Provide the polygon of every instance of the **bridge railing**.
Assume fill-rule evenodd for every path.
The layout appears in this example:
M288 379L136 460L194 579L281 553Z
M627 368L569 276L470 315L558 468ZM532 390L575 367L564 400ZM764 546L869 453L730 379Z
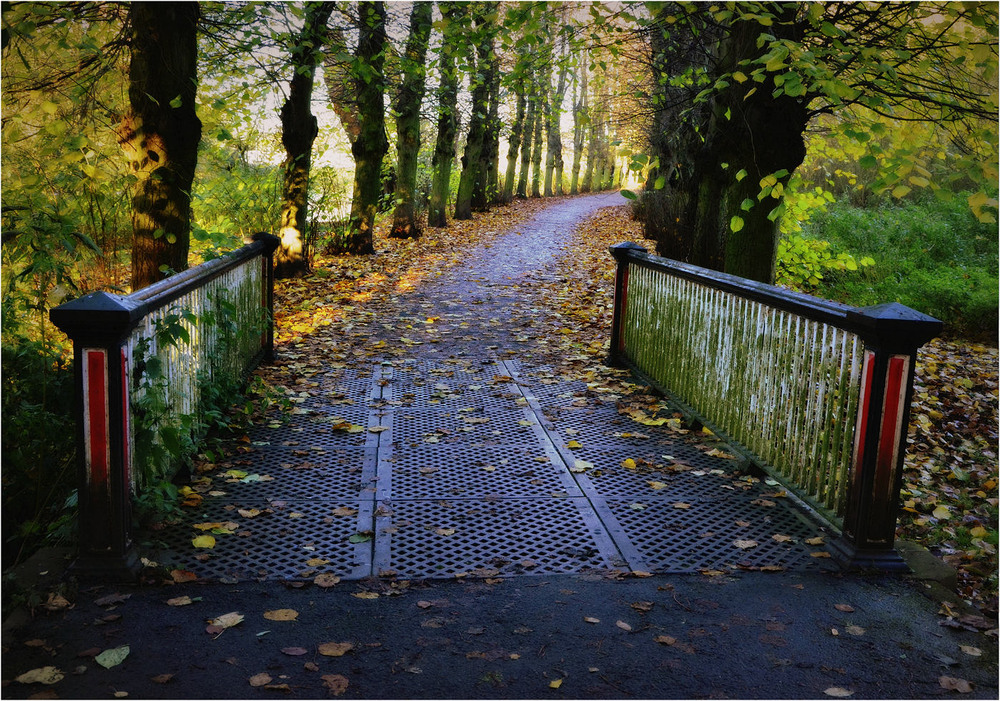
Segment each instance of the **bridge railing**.
M273 358L273 254L279 241L271 235L258 235L253 242L224 256L195 267L126 296L97 291L50 310L50 319L73 340L76 381L80 552L76 572L129 579L138 564L132 536L132 498L155 478L170 478L150 456L155 450L173 452L177 447L163 445L168 435L176 437L201 421L206 391L212 383L233 382L245 377L259 363Z
M623 243L610 248L618 263L611 347L611 361L637 370L696 419L732 443L746 460L760 466L823 516L841 535L832 548L845 565L899 570L905 567L893 548L917 349L940 332L941 322L897 303L860 309L651 255L635 243Z

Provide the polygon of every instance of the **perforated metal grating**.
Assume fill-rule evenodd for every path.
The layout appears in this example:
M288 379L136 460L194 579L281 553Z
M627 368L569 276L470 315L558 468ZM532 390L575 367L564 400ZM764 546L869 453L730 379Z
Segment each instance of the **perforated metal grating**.
M371 542L356 544L349 539L359 532L359 524L371 523L372 505L356 501L240 500L214 499L190 517L190 524L165 531L157 537L164 547L156 556L162 564L192 571L202 577L230 580L261 579L294 579L311 578L323 572L353 578L366 576L371 568ZM213 532L199 530L191 525L201 523L237 524L234 533L215 533L215 546L210 549L195 549L191 542L194 537Z
M604 552L595 536L597 521L589 504L582 498L557 499L440 500L434 501L406 500L386 504L392 519L385 525L379 524L376 534L376 565L379 572L390 571L409 577L448 577L483 570L496 575L531 573L571 573L623 565L614 552Z
M607 506L651 571L668 572L687 572L710 569L777 567L784 569L809 570L835 568L826 557L814 557L811 553L826 553L821 545L810 546L804 541L821 536L815 525L807 522L784 502L772 499L773 507L754 506L749 499L732 498L689 502L685 508L679 508L676 501L656 498L607 500Z
M501 576L537 573L565 573L626 567L651 571L677 572L744 567L811 569L830 567L829 560L811 556L824 548L804 542L822 534L789 500L773 496L774 487L735 473L735 461L709 450L726 447L664 427L644 426L620 415L613 400L597 395L581 383L556 382L544 371L530 385L511 362L422 362L379 365L365 372L342 370L292 386L293 412L256 427L233 457L198 488L204 499L185 524L153 535L165 549L159 559L207 578L309 578L326 571L349 579L390 572L400 577ZM191 523L237 523L236 533L218 533L212 550L194 550L190 539L201 533Z

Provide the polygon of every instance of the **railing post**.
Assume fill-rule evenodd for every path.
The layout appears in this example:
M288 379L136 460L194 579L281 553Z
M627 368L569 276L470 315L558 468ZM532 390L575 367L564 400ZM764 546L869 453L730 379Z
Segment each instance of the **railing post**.
M896 302L850 311L847 318L860 326L865 349L860 400L855 430L855 448L849 479L846 507L841 538L831 544L835 555L846 566L889 570L906 570L906 564L893 549L912 396L915 360L918 348L939 334L942 322Z
M609 365L620 367L625 366L624 341L624 317L627 303L629 266L628 262L629 256L632 252L647 253L646 249L633 242L625 242L612 245L609 249L617 264L616 271L613 314L611 335L609 347Z
M281 241L277 236L264 232L258 232L252 236L252 241L264 241L265 249L262 259L262 304L267 314L267 318L262 340L262 362L269 363L274 362L274 299L273 295L274 283L274 254Z
M135 305L126 298L102 292L95 292L50 310L50 320L73 340L76 391L79 537L79 556L73 568L82 577L121 581L134 580L139 569L139 561L132 538L130 429L129 364L125 344L129 333L136 323Z

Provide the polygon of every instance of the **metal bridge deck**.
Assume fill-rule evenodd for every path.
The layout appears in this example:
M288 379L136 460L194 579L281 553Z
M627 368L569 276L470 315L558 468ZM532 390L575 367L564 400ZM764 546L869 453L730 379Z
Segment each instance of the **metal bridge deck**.
M526 574L634 572L671 573L742 569L797 570L833 568L822 543L824 532L775 485L737 472L724 447L693 433L635 423L582 383L556 381L549 375L521 368L516 361L420 361L333 372L299 396L292 414L255 428L237 455L195 484L204 501L186 511L187 521L157 534L160 563L195 572L200 578L224 580L267 579L311 580L324 573L348 580L382 575L402 578L499 577ZM214 548L194 548L193 537L214 531Z

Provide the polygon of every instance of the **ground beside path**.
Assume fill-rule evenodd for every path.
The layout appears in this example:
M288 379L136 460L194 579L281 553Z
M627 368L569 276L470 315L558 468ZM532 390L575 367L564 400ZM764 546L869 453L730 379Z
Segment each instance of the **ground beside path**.
M801 697L906 698L959 694L967 681L974 697L996 697L996 639L975 631L982 621L939 614L940 603L920 594L917 581L839 574L828 563L822 530L802 518L775 486L735 472L722 446L672 421L660 427L639 423L662 406L601 366L602 342L580 331L606 325L606 310L582 317L574 295L608 293L606 273L570 280L558 262L573 251L573 227L600 207L621 202L616 194L534 203L480 219L476 238L412 250L413 260L385 255L382 271L356 278L342 265L320 296L306 283L286 287L277 364L263 373L288 399L263 416L221 465L203 467L184 522L153 535L159 557L180 582L169 587L83 587L72 607L44 615L4 637L4 695L13 698L48 692L65 698L148 697L542 698ZM50 666L66 676L51 686L12 681L29 670ZM129 655L107 670L93 655L126 646ZM214 546L195 548L191 539L210 535Z

